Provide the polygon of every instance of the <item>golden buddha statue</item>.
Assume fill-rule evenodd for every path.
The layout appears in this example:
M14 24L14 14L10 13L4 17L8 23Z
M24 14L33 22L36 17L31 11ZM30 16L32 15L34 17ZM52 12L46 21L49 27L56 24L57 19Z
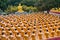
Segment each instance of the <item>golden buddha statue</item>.
M18 7L18 12L24 12L20 3Z

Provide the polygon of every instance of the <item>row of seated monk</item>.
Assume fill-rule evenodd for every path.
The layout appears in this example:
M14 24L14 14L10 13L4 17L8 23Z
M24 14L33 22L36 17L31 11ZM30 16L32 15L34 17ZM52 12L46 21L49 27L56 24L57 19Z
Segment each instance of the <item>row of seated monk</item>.
M9 40L7 39L14 40L30 40L28 39L36 40L36 39L40 40L44 40L48 38L56 37L60 37L60 19L56 16L54 16L49 14L45 15L47 14L31 14L25 15L21 14L23 15L10 15L4 16L0 16L0 40ZM54 18L54 19L53 20L53 18ZM44 38L43 39L43 37L44 37Z

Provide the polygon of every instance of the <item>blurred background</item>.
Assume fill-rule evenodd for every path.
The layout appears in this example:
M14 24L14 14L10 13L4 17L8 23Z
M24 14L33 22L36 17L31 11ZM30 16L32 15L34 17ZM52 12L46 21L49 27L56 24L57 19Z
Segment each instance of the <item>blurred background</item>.
M0 0L0 14L6 14L19 13L23 13L21 12L27 13L38 12L49 13L53 12L60 13L60 0Z

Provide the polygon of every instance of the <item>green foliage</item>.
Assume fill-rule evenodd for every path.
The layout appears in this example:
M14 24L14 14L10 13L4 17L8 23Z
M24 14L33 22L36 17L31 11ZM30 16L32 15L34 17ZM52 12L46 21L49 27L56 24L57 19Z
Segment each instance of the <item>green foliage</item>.
M40 0L39 2L34 5L37 6L39 10L50 10L52 8L56 7L60 7L59 3L60 5L60 0ZM38 4L39 4L39 5L38 6Z
M0 12L4 12L1 10L0 8Z
M15 12L15 10L17 10L17 9L13 9L16 8L16 6L18 6L19 3L21 3L22 5L24 5L24 7L23 8L26 11L32 10L32 11L34 10L36 11L39 10L39 11L50 10L51 8L55 8L55 7L57 8L60 7L60 0L0 0L0 9L4 11L5 10L5 13L7 11L7 12ZM11 5L13 6L12 9L10 9L11 8ZM9 7L10 4L10 7ZM25 6L25 5L27 5ZM15 7L14 6L15 6ZM34 8L35 7L35 8Z
M8 2L7 4L8 0L0 0L0 9L4 11L7 7L7 6Z
M6 13L10 13L18 11L17 10L17 6L8 6L8 7L5 11Z
M35 7L31 6L30 6L23 5L23 10L29 12L30 11L35 12L39 10Z
M3 11L7 9L8 5L12 5L12 6L16 5L15 6L19 4L21 1L22 0L0 0L0 9L4 10Z
M0 14L3 14L4 15L8 13L2 12L4 11L0 9Z
M8 0L8 5L13 5L17 6L22 0Z
M39 0L22 0L21 3L28 6L34 6L34 4Z

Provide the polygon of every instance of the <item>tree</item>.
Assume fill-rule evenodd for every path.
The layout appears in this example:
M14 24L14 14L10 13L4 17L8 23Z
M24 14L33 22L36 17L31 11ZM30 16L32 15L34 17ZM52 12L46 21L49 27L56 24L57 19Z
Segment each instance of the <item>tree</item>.
M51 10L49 9L56 7L60 7L60 0L0 0L0 9L4 11L5 10L7 9L8 5L17 6L20 2L22 5L33 6L37 7L39 11L47 10Z
M7 7L7 4L8 0L0 0L0 9L4 11Z
M35 4L38 8L40 10L49 10L54 7L60 7L59 3L60 5L60 0L41 0L39 1Z
M0 9L4 11L5 10L7 9L8 5L18 6L17 5L22 1L20 0L0 0Z
M9 0L8 3L8 5L13 5L17 6L22 0Z
M7 9L4 11L7 13L13 13L17 11L17 9L18 11L17 6L15 6L9 5Z
M28 6L34 6L34 4L39 0L22 0L21 3Z

